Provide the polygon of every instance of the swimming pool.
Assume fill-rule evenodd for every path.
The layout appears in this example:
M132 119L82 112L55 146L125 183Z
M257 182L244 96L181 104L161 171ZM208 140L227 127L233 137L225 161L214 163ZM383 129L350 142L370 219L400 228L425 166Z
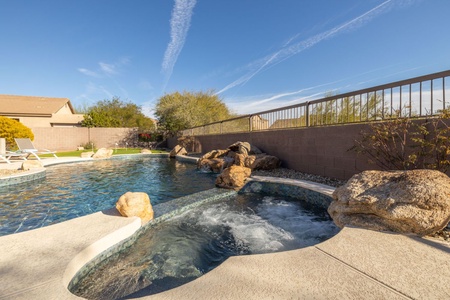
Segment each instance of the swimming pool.
M214 187L215 176L213 174L203 173L197 170L195 164L183 163L169 158L158 158L140 155L116 157L111 159L58 165L47 167L45 178L16 185L0 187L0 236L33 229L57 223L103 210L113 207L120 196L128 191L137 192L144 192L148 194L153 205Z
M230 256L269 253L296 249L314 245L335 235L339 230L334 224L323 207L318 207L305 201L284 196L274 196L256 193L241 194L214 202L208 203L154 225L150 224L140 232L133 243L129 246L122 247L118 246L112 255L93 265L70 285L70 290L77 295L90 299L115 299L124 297L130 294L131 298L158 293L183 284L195 279L213 269Z

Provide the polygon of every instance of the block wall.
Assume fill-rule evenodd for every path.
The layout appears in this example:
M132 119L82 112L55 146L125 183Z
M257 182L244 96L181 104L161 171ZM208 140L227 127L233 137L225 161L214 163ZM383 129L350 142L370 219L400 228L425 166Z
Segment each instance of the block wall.
M261 149L264 152L279 157L282 161L282 167L297 170L302 172L341 179L349 179L351 176L364 170L374 169L378 169L376 166L368 163L366 158L359 155L349 149L354 145L354 141L358 136L362 129L367 128L367 124L353 124L340 126L316 127L282 130L217 135L197 136L194 149L187 149L191 151L204 153L216 149L226 149L228 146L237 141L245 141L250 143ZM176 139L173 138L168 141L168 148L173 148L176 144Z
M97 148L114 148L117 142L119 147L125 147L123 140L131 133L133 129L127 128L108 128L60 127L37 127L32 129L35 136L33 143L36 148L45 149L49 149L54 151L69 150L75 150L78 146L87 144L88 142L92 141Z

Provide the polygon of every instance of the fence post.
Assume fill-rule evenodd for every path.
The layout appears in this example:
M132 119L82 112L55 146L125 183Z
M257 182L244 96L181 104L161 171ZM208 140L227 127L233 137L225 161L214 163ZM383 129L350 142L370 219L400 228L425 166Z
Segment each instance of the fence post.
M223 132L223 121L221 121L220 124L220 134L224 133Z
M0 138L0 154L2 154L6 153L6 139L4 138Z
M249 132L253 131L252 130L252 118L253 120L252 115L250 115L249 118Z
M305 111L306 117L305 115L306 121L305 123L307 128L308 127L310 126L309 114L310 116L309 109L310 104L308 100L306 103L306 107Z

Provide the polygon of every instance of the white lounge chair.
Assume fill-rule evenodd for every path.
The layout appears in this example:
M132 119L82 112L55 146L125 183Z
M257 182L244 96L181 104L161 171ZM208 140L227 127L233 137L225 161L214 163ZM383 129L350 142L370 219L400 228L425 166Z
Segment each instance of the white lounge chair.
M34 146L29 138L15 138L14 140L19 148L20 152L27 154L26 157L27 158L31 155L35 156L37 160L41 160L38 154L52 154L55 158L59 158L56 156L56 152L48 150L49 149L43 149L39 150L36 148Z
M13 158L17 158L22 160L26 160L26 156L28 156L24 153L20 153L12 152L7 151L6 153L0 153L0 160L4 161L9 164L11 164L11 161L9 161Z

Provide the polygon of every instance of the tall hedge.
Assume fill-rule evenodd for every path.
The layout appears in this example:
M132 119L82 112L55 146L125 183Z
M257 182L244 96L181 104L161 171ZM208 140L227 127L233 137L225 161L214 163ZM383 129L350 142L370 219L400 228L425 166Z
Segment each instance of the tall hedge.
M12 150L18 149L15 143L14 138L29 138L32 140L34 139L34 135L31 130L31 129L27 127L18 121L5 117L0 116L0 138L6 138L6 148Z

